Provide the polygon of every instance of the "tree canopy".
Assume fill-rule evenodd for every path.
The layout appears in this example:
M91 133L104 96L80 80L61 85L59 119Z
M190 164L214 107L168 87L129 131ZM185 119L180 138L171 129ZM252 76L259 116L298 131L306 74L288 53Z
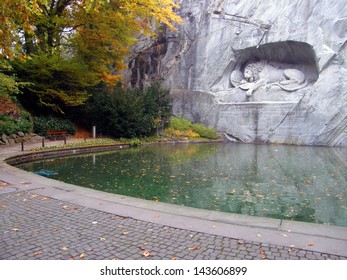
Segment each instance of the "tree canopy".
M181 18L175 14L175 9L180 7L172 0L24 0L1 0L0 5L0 59L12 61L12 66L20 81L32 83L29 91L36 96L36 101L42 105L50 107L58 112L62 110L61 104L68 106L75 106L83 103L88 97L86 87L102 82L112 86L121 79L120 71L126 66L122 62L140 34L153 35L160 24L164 24L175 30L174 24L181 22Z

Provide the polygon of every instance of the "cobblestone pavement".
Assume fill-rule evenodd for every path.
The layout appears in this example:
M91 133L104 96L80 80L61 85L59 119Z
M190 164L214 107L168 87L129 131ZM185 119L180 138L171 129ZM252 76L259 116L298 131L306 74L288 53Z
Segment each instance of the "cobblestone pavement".
M195 259L201 260L206 259L212 260L217 259L229 260L234 259L278 259L282 260L287 259L347 259L343 257L288 247L235 239L170 227L119 216L93 209L79 206L36 194L32 192L20 191L0 195L0 259L13 259L17 260L32 259L52 259L56 260L65 259L91 259L95 260L114 259L130 260L143 259L182 259L186 260Z

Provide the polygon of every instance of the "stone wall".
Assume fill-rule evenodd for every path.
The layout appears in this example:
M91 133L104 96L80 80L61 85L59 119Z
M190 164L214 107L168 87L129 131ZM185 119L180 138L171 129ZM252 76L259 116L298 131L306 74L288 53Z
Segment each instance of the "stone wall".
M32 133L24 133L20 131L19 132L9 135L4 134L0 135L0 146L3 145L7 145L11 146L17 143L28 142L32 141L36 141L41 140L41 137L36 134Z
M130 71L127 76L133 85L145 85L153 80L162 79L171 90L174 97L174 113L215 128L224 133L230 141L338 146L347 146L347 6L344 0L278 0L239 1L235 0L201 1L186 0L181 2L180 16L185 20L176 32L163 31L155 42L148 41L140 46L141 55L130 59ZM252 74L246 73L246 69L253 69Z

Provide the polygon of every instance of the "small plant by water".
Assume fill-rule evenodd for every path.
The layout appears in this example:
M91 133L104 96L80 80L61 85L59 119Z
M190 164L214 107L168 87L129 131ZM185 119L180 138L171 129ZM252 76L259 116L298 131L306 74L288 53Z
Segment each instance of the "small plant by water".
M190 139L196 139L201 138L213 140L219 138L217 131L215 129L206 127L205 125L198 123L193 124L192 122L186 119L182 118L175 117L171 117L170 120L169 126L165 131L165 135L173 137L184 137Z

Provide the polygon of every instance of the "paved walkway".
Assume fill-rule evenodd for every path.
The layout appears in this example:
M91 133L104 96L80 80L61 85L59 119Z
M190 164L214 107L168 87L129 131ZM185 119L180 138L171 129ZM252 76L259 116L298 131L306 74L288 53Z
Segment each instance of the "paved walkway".
M59 182L22 171L7 165L0 161L0 259L13 259L17 260L28 259L92 259L96 260L109 259L184 259L214 260L247 259L311 259L316 260L334 259L347 260L347 229L320 225L308 225L304 223L288 223L278 220L232 215L157 203L121 196L103 193ZM15 154L21 153L19 145L8 148L0 148L0 160Z

